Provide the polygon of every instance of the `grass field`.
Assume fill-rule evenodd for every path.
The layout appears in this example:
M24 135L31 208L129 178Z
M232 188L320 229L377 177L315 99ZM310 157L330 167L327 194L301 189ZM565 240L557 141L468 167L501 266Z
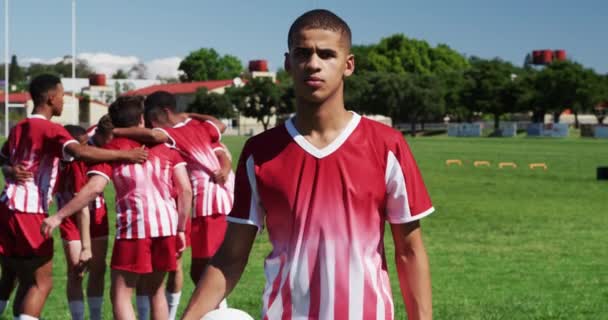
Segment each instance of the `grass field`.
M424 176L437 212L422 221L425 240L431 261L434 313L436 319L608 319L608 183L594 180L597 165L608 165L608 141L573 139L484 138L480 139L434 137L408 139ZM263 258L271 250L266 234L262 234L257 240L247 268L238 286L229 298L229 304L247 311L257 317L261 307L261 293L263 286ZM64 294L66 277L65 264L60 241L56 240L55 285L44 311L43 319L67 319L69 315ZM392 256L393 248L390 233L387 233L386 244L398 320L406 318L397 283ZM226 137L225 141L237 159L244 142L244 138ZM191 281L186 281L181 308L185 307L193 288ZM498 161L514 161L520 166L516 169L497 169ZM544 162L549 166L547 171L528 169L527 163ZM491 168L473 168L474 160L486 160L492 163ZM462 159L465 166L445 167L446 159ZM106 319L112 318L108 298L105 303ZM112 203L113 193L108 190L107 199ZM184 268L189 269L189 253ZM7 310L3 319L11 319Z

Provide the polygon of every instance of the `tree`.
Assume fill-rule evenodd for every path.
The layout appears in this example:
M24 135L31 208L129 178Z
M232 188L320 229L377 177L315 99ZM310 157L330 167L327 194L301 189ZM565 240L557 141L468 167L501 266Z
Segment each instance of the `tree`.
M592 69L584 68L581 64L571 61L559 61L551 64L540 70L532 80L532 84L535 90L534 103L538 106L537 108L543 111L552 111L554 116L554 122L558 123L560 115L565 108L570 108L573 112L575 116L575 125L578 126L578 113L591 111L595 104L601 102L603 93L601 76L597 75Z
M494 129L498 131L500 118L503 114L516 111L519 95L517 86L514 81L517 70L511 63L503 61L497 58L491 60L487 60L473 57L470 61L471 67L464 74L465 80L465 84L462 91L462 100L471 111L487 113L492 114L494 118Z
M467 60L461 55L445 44L441 44L435 47L431 47L426 41L413 39L408 38L402 34L396 34L383 39L377 45L364 45L354 46L351 50L355 56L357 63L357 70L362 73L367 72L386 72L400 74L410 73L421 74L432 74L443 73L455 70L462 70L466 68L468 64Z
M293 112L294 106L293 102L295 98L292 92L287 91L287 88L277 85L269 78L254 78L249 80L245 86L238 88L231 88L225 93L244 116L256 118L263 126L265 131L268 127L272 116L279 116Z
M281 68L279 68L276 73L276 78L278 83L280 84L291 85L293 82L291 76L285 69Z
M228 95L220 94L212 92L208 92L207 88L204 87L197 90L194 101L189 105L188 110L189 112L193 112L212 115L219 118L234 118L234 107Z
M41 74L49 73L61 77L71 77L72 73L72 60L71 56L65 56L63 60L55 64L46 64L34 63L30 65L26 72L27 77L31 79ZM77 58L75 72L76 70L76 77L83 78L87 78L94 72L85 60L78 60Z
M112 76L112 79L126 79L128 78L128 74L122 69L118 69Z
M128 71L129 78L140 79L146 79L147 75L147 68L145 64L141 63L136 63L138 64L133 65L129 71L129 73Z
M16 55L12 55L11 61L9 67L9 83L10 83L14 85L20 84L21 82L25 81L25 78L23 68L20 67L17 60L17 56Z
M234 56L230 55L221 56L213 49L202 48L193 52L192 52L180 63L179 68L184 74L180 78L183 82L192 81L201 81L227 79L231 79L240 75L243 70L240 60Z

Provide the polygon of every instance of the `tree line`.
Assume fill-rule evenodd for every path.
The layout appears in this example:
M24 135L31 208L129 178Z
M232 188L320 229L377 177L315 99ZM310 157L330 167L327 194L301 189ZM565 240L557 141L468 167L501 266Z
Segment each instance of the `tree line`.
M517 66L500 58L486 59L475 57L466 57L442 43L434 47L422 40L411 39L400 33L383 39L375 44L353 46L352 52L355 56L356 73L345 81L345 102L348 108L364 114L377 114L389 116L394 123L410 123L414 134L418 125L424 126L427 122L443 122L446 116L453 122L471 122L479 120L493 120L495 129L499 129L500 121L513 114L530 114L531 122L543 122L546 114L552 114L555 122L559 122L560 113L569 108L575 117L575 124L578 128L578 115L584 113L595 113L599 122L603 122L603 112L593 109L599 104L608 100L608 77L571 60L556 62L540 67L529 65ZM222 98L201 90L191 108L201 112L215 112L226 117L233 116L236 111L256 118L267 128L270 116L293 112L293 93L288 76L283 69L277 73L278 85L266 80L251 79L243 88L230 88ZM207 80L223 74L225 79L242 74L243 70L239 60L232 56L221 56L212 49L200 49L185 59L180 68L184 73L183 80Z

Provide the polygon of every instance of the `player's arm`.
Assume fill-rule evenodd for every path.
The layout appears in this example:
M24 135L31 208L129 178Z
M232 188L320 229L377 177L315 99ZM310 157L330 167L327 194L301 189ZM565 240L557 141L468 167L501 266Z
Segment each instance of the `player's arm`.
M218 119L210 115L201 114L195 113L187 113L186 115L191 118L201 121L209 121L215 125L221 133L224 133L226 129L227 128L225 124Z
M88 206L86 206L76 214L76 218L81 240L81 244L82 246L79 258L78 265L79 272L82 277L86 268L88 264L92 257L92 253L90 231L90 211Z
M241 276L247 262L256 234L258 230L256 226L244 224L233 223L229 223L224 241L216 254L212 259L204 274L198 282L197 285L182 319L186 320L199 320L207 313L215 309L220 302L224 298L233 290Z
M214 173L214 180L219 184L224 184L227 180L230 173L232 167L232 163L226 152L223 148L219 147L213 150L220 164L220 169Z
M104 177L100 175L93 175L82 189L77 193L73 199L69 202L55 214L45 219L42 224L41 229L41 233L46 236L49 237L54 229L61 224L62 220L80 211L85 207L100 194L103 192L108 180Z
M432 319L432 302L430 270L427 253L423 243L420 225L418 221L408 222L410 223L398 224L391 224L391 229L395 246L395 257L396 265L402 296L407 309L408 319L421 320Z
M147 128L132 127L130 128L114 128L112 132L113 132L114 136L120 137L124 137L146 144L156 144L169 143L170 139L164 131L160 130L155 130Z
M144 147L131 149L132 150L111 150L94 147L77 143L70 143L65 146L65 151L76 158L91 163L103 162L120 161L139 163L143 162L147 159L148 153Z
M177 228L178 236L182 242L177 252L181 253L185 248L185 234L184 234L191 210L193 194L187 170L185 165L180 165L174 168L174 186L177 192L178 222Z

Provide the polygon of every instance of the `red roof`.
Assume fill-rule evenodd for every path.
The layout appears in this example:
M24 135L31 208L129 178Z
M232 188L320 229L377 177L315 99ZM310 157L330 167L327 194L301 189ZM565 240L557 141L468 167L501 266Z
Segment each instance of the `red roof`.
M27 92L19 92L17 93L10 93L9 96L9 103L19 104L23 104L27 103L27 101L31 99L29 93ZM5 99L5 97L4 92L0 92L0 103L4 105Z
M148 87L140 89L127 92L122 95L148 95L157 91L166 91L172 94L178 95L179 94L191 94L195 93L198 89L204 87L208 89L208 90L212 90L233 85L233 80L214 80L210 81L193 82L181 83L174 83L155 85Z

